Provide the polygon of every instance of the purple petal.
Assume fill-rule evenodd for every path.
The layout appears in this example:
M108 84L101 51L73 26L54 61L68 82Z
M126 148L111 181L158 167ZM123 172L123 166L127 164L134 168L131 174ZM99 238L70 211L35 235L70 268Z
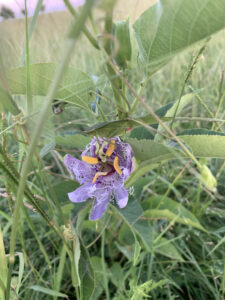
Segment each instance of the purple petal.
M67 154L64 160L64 163L67 168L75 175L77 181L81 184L89 182L91 182L95 175L96 171L96 167L71 156L72 155Z
M83 202L87 200L89 198L93 196L94 189L93 185L89 184L85 184L81 186L74 191L70 193L68 193L68 198L69 196L70 201L80 203L78 202Z
M119 188L113 190L114 195L117 203L120 208L124 208L127 204L128 200L128 192L124 186L122 186L118 187Z
M109 202L110 201L111 193L111 189L109 192L107 188L104 193L104 189L102 193L99 192L96 196L97 197L93 205L92 210L90 216L90 220L96 220L102 217L102 216L106 210Z

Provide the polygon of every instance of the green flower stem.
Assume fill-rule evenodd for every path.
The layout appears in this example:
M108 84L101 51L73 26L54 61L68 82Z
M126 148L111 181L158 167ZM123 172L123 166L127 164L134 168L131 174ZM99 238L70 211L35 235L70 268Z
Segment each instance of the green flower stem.
M31 140L23 166L21 173L21 178L18 189L13 217L12 229L10 243L10 253L9 257L10 267L11 271L14 264L15 254L15 248L17 236L17 232L19 223L20 215L20 209L23 202L24 193L26 184L26 179L30 168L30 164L35 150L36 145L40 137L42 131L44 127L45 123L48 118L48 114L51 107L51 103L63 76L65 70L69 63L74 47L76 41L80 34L88 16L93 4L93 0L87 0L82 10L80 15L76 21L70 32L65 51L63 55L62 60L56 72L55 78L51 85L47 96L46 97L45 104L40 114L39 120L34 128L34 132ZM7 291L6 300L10 300L10 294L11 276L8 280L8 287Z

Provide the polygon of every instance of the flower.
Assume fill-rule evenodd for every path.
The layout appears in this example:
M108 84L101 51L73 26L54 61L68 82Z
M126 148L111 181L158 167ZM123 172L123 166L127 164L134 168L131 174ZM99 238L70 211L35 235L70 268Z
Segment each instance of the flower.
M128 143L121 142L119 138L105 139L94 137L91 142L81 154L82 161L67 154L64 161L66 167L75 175L76 180L82 185L74 191L67 194L70 200L77 203L86 201L89 198L95 198L90 216L90 220L97 220L103 215L107 208L109 201L114 197L119 207L123 208L127 205L128 199L128 192L124 186L124 183L131 173L134 167L133 159L134 155L132 148Z

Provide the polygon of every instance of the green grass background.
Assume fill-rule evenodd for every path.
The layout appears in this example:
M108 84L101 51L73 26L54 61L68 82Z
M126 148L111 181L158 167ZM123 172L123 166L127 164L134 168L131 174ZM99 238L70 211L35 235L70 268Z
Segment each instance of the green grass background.
M178 224L170 224L165 220L151 220L152 227L166 231L164 236L173 241L179 253L183 257L183 261L158 254L151 255L142 250L142 258L138 265L134 266L122 255L115 255L113 240L119 239L117 233L113 231L113 227L108 225L105 240L105 257L107 265L107 275L103 273L100 260L100 253L101 243L99 239L89 250L96 274L99 281L99 289L96 293L96 299L104 300L106 296L102 282L105 275L109 282L110 298L115 300L130 299L135 294L135 300L144 299L138 292L139 286L148 280L160 281L166 278L171 283L150 292L152 299L224 299L225 283L224 271L225 267L225 246L223 242L225 230L225 174L223 161L214 159L207 162L218 181L218 193L213 194L202 187L191 168L187 167L175 184L171 184L184 166L175 161L167 163L151 172L141 191L141 196L156 195L163 195L170 188L169 196L182 204L196 215L202 224L210 233L206 233ZM26 217L22 214L17 250L21 253L25 263L25 270L22 272L17 259L16 270L14 274L14 285L18 283L18 275L23 275L20 291L20 299L55 299L57 298L46 294L39 287L39 292L33 290L28 287L35 285L59 291L68 295L70 299L76 299L72 287L68 263L58 238L48 231L48 227L33 212L32 219L35 225L35 230L46 252L47 260L26 222ZM186 88L186 92L193 90L197 92L202 103L215 115L218 102L221 73L225 68L225 32L223 31L213 37L207 46L190 79ZM60 62L65 40L65 35L72 21L68 12L59 12L40 16L30 42L30 63L47 62ZM194 49L178 56L165 67L154 75L144 90L143 96L149 104L155 109L178 98L192 55L196 54L198 45ZM4 70L14 68L18 66L25 41L25 26L23 20L9 20L0 23L0 66L4 75ZM102 75L102 57L88 42L83 35L77 44L71 64L89 74ZM68 201L66 195L72 182L64 183L64 171L57 166L58 161L56 153L54 158L48 158L48 163L55 162L51 175L40 172L32 183L37 191L46 188L45 175L52 184L58 184L54 190L64 210L71 211L71 205ZM122 19L130 14L132 22L149 5L149 1L128 1L125 10L123 1L119 1L119 5L115 13L115 19ZM67 116L52 117L56 128L59 132L73 128L68 122L80 119L79 123L86 122L87 116L76 109L70 110L66 109ZM6 251L8 253L10 221L11 217L6 198L1 197L1 212L0 217ZM191 105L182 113L186 116L200 116L209 117L208 113L196 97ZM86 244L91 243L98 235L104 225L100 221L99 228L92 230L90 222L85 222L83 232ZM136 57L134 52L132 67L128 75L130 81L137 90L142 74L135 62ZM201 121L190 123L178 124L176 130L193 127L211 128L211 124ZM123 246L127 248L132 241L124 224L119 235L125 235L124 240L128 242ZM96 26L101 25L101 12L96 11ZM141 115L145 113L142 108L138 106L136 114ZM223 103L219 116L223 119L225 106ZM18 150L13 142L10 150L13 154ZM59 266L63 266L63 270L61 276ZM2 188L5 179L1 176ZM12 121L8 118L8 126ZM51 134L51 124L48 128ZM225 87L223 81L223 92Z

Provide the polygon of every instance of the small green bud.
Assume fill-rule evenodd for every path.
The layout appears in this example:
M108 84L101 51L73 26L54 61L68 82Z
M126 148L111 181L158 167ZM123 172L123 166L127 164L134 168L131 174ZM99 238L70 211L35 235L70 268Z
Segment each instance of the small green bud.
M64 225L61 227L63 232L63 235L66 241L70 241L74 240L74 236L72 230L72 225L68 223L67 225Z
M216 192L217 181L216 179L209 168L208 169L207 165L202 165L201 169L200 170L200 179L205 186L211 191Z

